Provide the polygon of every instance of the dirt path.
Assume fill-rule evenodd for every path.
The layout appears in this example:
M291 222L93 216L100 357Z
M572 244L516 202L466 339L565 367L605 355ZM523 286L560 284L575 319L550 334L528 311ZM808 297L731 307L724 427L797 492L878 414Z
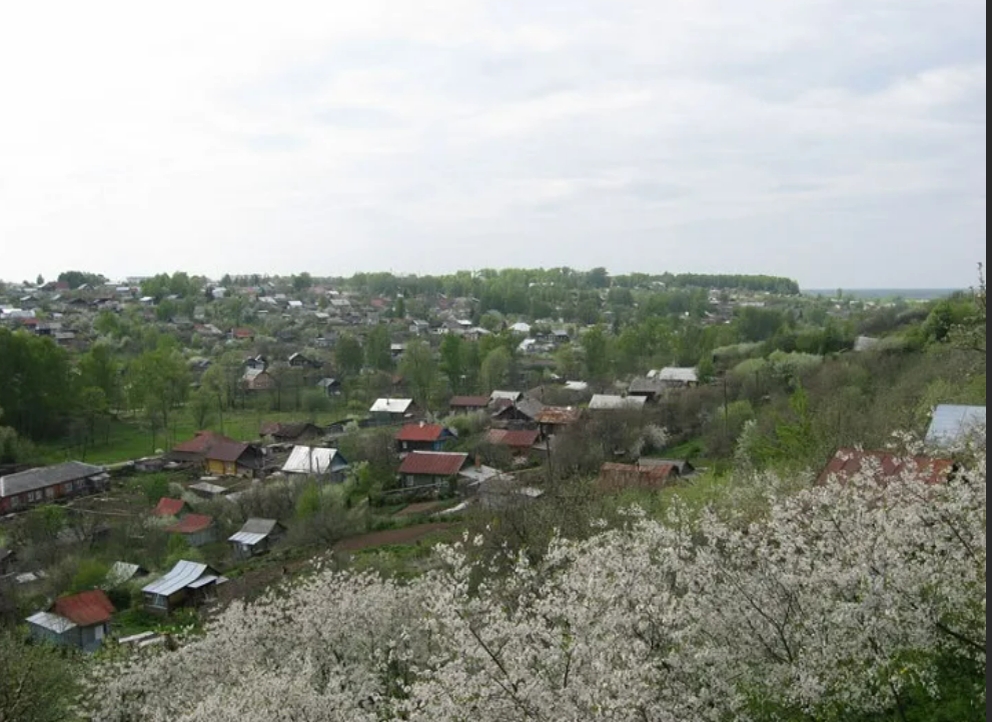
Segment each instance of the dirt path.
M445 523L434 523L367 534L343 540L334 546L334 550L347 552L358 551L382 546L412 544L432 534L452 528L455 524Z

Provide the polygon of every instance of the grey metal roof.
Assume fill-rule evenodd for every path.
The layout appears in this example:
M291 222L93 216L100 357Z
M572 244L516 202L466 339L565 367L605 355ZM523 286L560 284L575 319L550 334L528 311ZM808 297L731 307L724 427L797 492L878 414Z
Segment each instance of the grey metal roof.
M121 562L115 562L112 566L106 577L106 586L111 589L124 584L130 581L142 571L140 565Z
M205 564L186 561L179 561L172 570L159 580L143 588L144 593L169 597L187 587L192 587L195 582L209 572L210 568Z
M635 396L630 396L626 397L606 395L595 395L590 402L589 407L590 410L638 410L644 408L646 401L645 397Z
M406 414L413 403L413 399L399 399L383 398L377 400L370 409L370 413L379 413L402 414Z
M104 473L104 468L78 462L68 462L59 465L39 468L11 475L0 477L0 498L5 498L29 492L41 490L62 484L90 478Z
M77 625L65 618L58 615L47 612L40 612L26 619L28 623L60 635L65 633L77 627Z
M931 425L926 438L927 443L937 445L954 443L966 440L968 436L985 428L986 422L986 407L951 405L941 405L935 409Z
M254 518L247 521L238 533L232 535L229 539L230 542L241 544L248 546L254 546L263 541L274 532L278 525L278 521L269 519L260 519Z
M337 449L320 448L303 446L295 446L282 468L283 473L302 474L323 474L347 468L347 462L340 455Z

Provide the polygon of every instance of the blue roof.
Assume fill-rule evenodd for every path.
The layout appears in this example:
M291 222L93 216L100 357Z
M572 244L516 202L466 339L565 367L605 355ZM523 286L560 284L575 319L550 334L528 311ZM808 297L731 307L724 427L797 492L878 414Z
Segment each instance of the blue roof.
M984 430L986 423L986 408L975 406L941 405L936 408L933 415L933 419L926 438L927 443L936 445L951 444L964 440L970 434L980 428Z

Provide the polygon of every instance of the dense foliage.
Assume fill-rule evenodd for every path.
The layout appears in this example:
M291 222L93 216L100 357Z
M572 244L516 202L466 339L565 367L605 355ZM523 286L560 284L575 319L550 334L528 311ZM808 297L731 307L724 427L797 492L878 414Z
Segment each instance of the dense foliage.
M439 550L435 568L406 585L369 574L321 573L252 605L235 604L214 621L204 639L191 639L177 652L157 652L143 658L119 657L103 666L91 704L94 720L230 721L322 719L347 721L636 720L663 722L746 720L941 720L976 721L984 717L986 652L985 445L978 458L948 484L930 485L909 475L880 487L869 468L860 478L763 500L778 484L773 477L738 478L739 496L734 512L693 517L676 505L663 523L633 513L628 524L581 541L556 540L537 562L525 553L511 554L511 573L477 555L483 538Z

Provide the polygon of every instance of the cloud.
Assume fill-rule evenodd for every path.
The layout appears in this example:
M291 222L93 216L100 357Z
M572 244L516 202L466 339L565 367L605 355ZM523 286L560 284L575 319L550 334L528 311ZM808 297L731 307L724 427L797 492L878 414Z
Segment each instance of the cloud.
M10 3L0 11L0 86L5 93L0 122L0 277L16 278L80 267L120 276L181 268L217 276L227 271L343 273L381 269L420 273L508 265L607 266L619 272L680 270L784 273L810 286L964 286L985 254L985 3L974 0L755 0L746 4L727 0L548 0L539 4L517 0L402 0L175 3L158 8L97 0L92 3Z

